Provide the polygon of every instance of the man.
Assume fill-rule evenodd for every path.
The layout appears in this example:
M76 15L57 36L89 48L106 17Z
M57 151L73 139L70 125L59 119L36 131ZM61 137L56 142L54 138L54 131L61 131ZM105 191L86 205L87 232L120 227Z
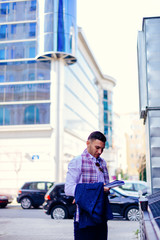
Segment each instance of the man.
M106 138L103 133L99 132L100 131L95 131L90 134L86 143L87 147L81 155L76 157L72 159L68 166L68 170L66 178L65 191L66 195L75 196L79 190L78 186L84 185L84 189L88 184L92 184L92 186L97 183L102 184L103 195L108 199L107 194L109 189L103 185L109 183L108 169L107 171L106 162L100 157L105 147ZM75 216L74 227L74 232L75 240L106 240L108 231L107 228L107 223L106 219L101 223L90 224L90 221L88 226L80 228L80 219L81 215L80 206L78 206ZM82 201L84 204L88 199ZM84 194L82 194L83 198L85 197ZM93 199L94 197L93 193L92 195ZM87 199L88 197L90 195L87 195Z

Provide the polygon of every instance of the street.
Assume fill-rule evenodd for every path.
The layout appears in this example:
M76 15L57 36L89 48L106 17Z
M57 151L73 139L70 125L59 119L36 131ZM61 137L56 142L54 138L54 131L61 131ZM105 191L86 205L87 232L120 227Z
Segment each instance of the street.
M73 220L54 220L49 217L51 216L46 215L43 211L43 209L34 209L24 210L18 205L9 205L4 209L0 209L0 240L59 240L73 240ZM139 228L139 222L132 222L121 219L117 219L115 220L109 221L108 225L109 231L109 235L108 240L113 240L117 239L122 240L136 240L137 238L136 232Z

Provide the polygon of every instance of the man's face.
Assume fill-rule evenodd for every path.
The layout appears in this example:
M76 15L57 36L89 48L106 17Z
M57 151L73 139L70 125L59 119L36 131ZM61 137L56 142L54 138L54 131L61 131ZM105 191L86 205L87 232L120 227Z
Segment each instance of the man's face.
M90 153L93 157L97 158L102 154L103 150L105 147L105 143L97 139L96 140L92 139L94 140L88 140L87 143L87 149L88 153Z

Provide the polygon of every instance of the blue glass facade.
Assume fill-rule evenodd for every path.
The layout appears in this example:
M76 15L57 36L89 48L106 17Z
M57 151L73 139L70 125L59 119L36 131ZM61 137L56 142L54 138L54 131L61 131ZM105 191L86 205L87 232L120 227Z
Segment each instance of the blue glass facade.
M38 2L38 29L37 40L38 38L37 45L37 58L53 57L53 54L55 54L57 58L62 57L62 54L64 60L69 64L73 64L76 60L75 53L76 55L77 38L77 34L76 11L76 0L57 0L59 1L51 0L42 0Z
M9 125L38 124L50 124L50 62L45 61L41 62L36 62L9 62L0 64L0 125ZM27 120L27 115L30 120Z
M36 2L38 1L34 0L32 1L8 1L5 3L4 1L0 1L0 23L11 22L19 21L36 20L36 7L37 9Z
M104 127L104 134L106 135L107 139L106 144L106 148L112 147L112 92L105 90L103 92L103 105Z
M35 58L36 54L36 1L16 1L14 2L0 3L0 60L4 60L2 61L13 59Z
M37 124L50 124L50 61L35 61L36 49L37 24L36 19L37 1L16 1L12 2L0 2L0 75L0 125L14 125Z
M30 23L21 23L17 24L1 25L0 28L0 40L6 41L13 40L31 39L33 39L36 35L36 23L34 22Z
M46 104L48 103L44 104L23 104L5 105L0 106L0 125L16 125L35 124L48 124L50 120L50 104Z
M39 53L42 56L47 53L64 53L66 57L63 57L69 64L75 61L75 55L77 42L76 9L76 1L74 0L67 1L63 0L56 1L52 0L36 0L18 1L0 1L0 125L50 124L50 106L51 100L50 91L51 81L50 77L51 69L51 60L42 59L36 62L36 57ZM44 40L42 45L42 39Z

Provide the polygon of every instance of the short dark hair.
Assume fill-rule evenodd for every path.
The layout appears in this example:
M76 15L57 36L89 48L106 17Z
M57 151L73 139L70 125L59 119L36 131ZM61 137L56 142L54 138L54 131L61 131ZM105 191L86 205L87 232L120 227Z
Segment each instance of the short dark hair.
M99 131L95 131L93 132L88 136L88 140L94 140L92 139L96 140L97 139L105 143L106 142L106 138L104 134Z

